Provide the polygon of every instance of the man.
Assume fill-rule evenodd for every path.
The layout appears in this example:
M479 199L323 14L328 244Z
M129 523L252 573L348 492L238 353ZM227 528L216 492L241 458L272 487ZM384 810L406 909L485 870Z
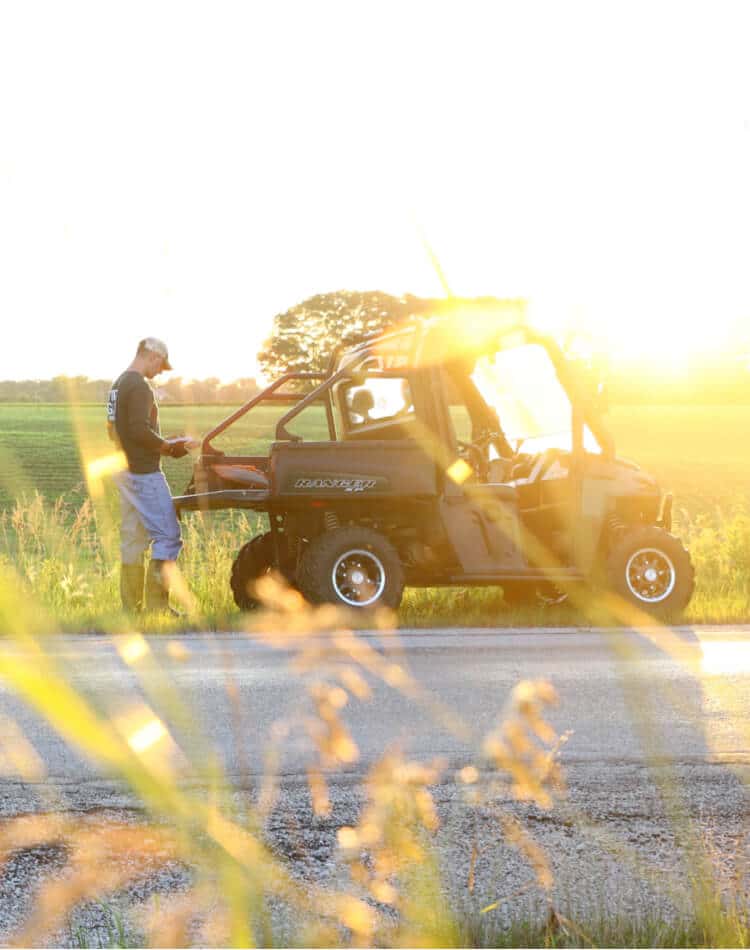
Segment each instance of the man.
M109 435L121 448L127 458L128 470L119 473L116 478L120 494L122 516L121 531L121 596L125 610L140 610L144 605L144 554L151 543L152 549L148 574L145 578L145 605L147 609L169 610L169 577L182 546L181 534L168 485L161 469L161 456L181 457L201 443L186 437L166 440L161 437L158 410L152 389L148 382L163 371L172 369L165 343L150 337L140 341L134 360L113 384L109 394L107 409Z

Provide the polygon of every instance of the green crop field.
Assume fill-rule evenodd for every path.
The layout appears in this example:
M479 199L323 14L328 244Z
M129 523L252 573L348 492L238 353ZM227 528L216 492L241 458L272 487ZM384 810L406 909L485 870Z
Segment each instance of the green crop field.
M676 505L692 517L721 508L728 513L750 503L750 444L745 436L750 427L750 407L630 406L613 409L607 420L615 436L618 454L637 462L657 477L663 487L676 493ZM85 405L74 411L63 405L0 404L0 507L8 507L24 492L37 490L50 501L66 493L73 499L85 496L82 451L90 458L110 453L112 444L106 438L103 407ZM216 439L216 447L265 452L273 439L274 426L284 409L263 406L231 428L232 442L225 436ZM161 424L164 434L204 434L236 407L212 406L169 406L161 408ZM189 479L191 460L165 460L165 470L174 494L181 491ZM298 431L309 438L324 438L325 423L322 411L312 408L298 424Z
M74 408L63 405L0 404L0 508L11 506L19 496L38 490L47 500L54 501L63 494L73 501L81 501L85 496L84 457L89 460L105 456L113 450L106 434L104 407L87 405ZM262 453L268 450L273 438L275 424L288 407L270 407L256 409L217 439L214 445L221 450L241 450ZM202 436L237 407L211 405L207 406L167 406L160 409L162 433L166 436L187 433ZM180 493L189 479L193 462L187 458L180 460L165 459L164 468L173 493ZM326 430L324 413L316 406L300 417L300 429L309 437L324 437Z
M86 507L85 462L104 458L114 450L107 437L102 406L85 406L0 404L0 554L21 566L34 581L41 600L66 616L94 618L104 600L113 610L117 602L115 579L117 505L115 488L105 480L96 525L91 506ZM607 419L614 434L619 455L637 461L675 495L675 530L689 545L698 571L698 588L690 608L688 619L749 619L750 608L750 446L745 438L750 412L747 406L632 406L615 408ZM204 610L222 616L234 613L226 581L231 560L242 541L259 529L258 515L226 512L208 516L186 515L182 526L188 542L181 561ZM404 622L496 622L505 607L496 588L469 592L413 591L406 596L402 613ZM259 408L214 442L218 449L259 453L267 452L284 407ZM162 406L161 424L164 434L205 434L232 411L234 406ZM81 509L86 517L85 543L66 555L58 540L53 559L47 546L35 542L44 527L56 526L63 537ZM165 471L174 495L182 493L189 480L193 461L189 458L165 461ZM325 438L325 418L317 406L295 420L296 431L308 438ZM79 579L80 596L71 596L74 605L59 602L60 564L67 563L67 571ZM103 536L109 551L92 575L91 554ZM95 596L90 577L106 578L106 594ZM38 578L48 575L48 588L43 595ZM560 621L575 621L569 610L556 617ZM210 565L206 559L209 545L214 545ZM69 580L67 589L78 590Z

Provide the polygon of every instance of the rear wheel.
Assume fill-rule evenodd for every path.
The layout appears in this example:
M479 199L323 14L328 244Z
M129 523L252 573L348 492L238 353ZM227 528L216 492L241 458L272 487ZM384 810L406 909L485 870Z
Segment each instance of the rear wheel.
M247 611L257 609L261 604L251 593L257 580L270 571L273 567L274 555L272 534L269 532L254 538L241 548L232 566L230 584L235 602L240 609ZM288 583L295 587L293 572L284 570L284 574Z
M332 603L350 608L369 609L383 606L395 609L399 606L403 592L403 568L397 551L387 539L372 529L354 526L346 526L324 533L310 542L300 562L299 587L304 596L313 603Z
M694 569L688 552L678 538L661 528L645 527L627 532L611 551L608 560L608 575L611 588L626 601L656 616L678 613L686 607L694 591Z

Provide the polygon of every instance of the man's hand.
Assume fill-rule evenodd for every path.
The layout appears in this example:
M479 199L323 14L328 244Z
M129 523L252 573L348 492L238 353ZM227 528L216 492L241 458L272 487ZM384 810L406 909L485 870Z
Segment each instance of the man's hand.
M191 451L200 447L201 442L188 436L174 438L165 440L163 453L173 458L182 458Z

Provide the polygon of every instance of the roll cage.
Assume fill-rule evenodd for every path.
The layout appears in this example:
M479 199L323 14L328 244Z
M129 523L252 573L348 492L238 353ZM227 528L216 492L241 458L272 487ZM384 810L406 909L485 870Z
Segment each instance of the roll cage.
M615 457L613 440L592 399L554 339L533 329L519 320L513 320L493 332L491 326L478 348L460 338L460 326L452 328L443 317L420 320L400 330L367 338L357 343L342 343L333 351L326 372L291 372L284 374L209 431L203 439L202 454L206 456L221 455L212 445L213 440L246 414L266 402L288 404L291 408L276 422L275 439L279 442L300 442L302 437L288 430L292 421L311 405L319 404L324 407L330 442L352 437L352 427L348 421L344 395L366 377L384 379L412 379L418 373L430 388L440 385L432 370L453 363L468 355L477 356L527 344L538 344L544 348L570 401L572 409L573 455L583 453L583 426L589 426L607 459ZM418 396L414 403L425 414L429 414L423 400ZM301 392L299 386L315 384L311 390ZM336 410L341 420L340 432L336 424ZM422 387L416 384L415 396Z

